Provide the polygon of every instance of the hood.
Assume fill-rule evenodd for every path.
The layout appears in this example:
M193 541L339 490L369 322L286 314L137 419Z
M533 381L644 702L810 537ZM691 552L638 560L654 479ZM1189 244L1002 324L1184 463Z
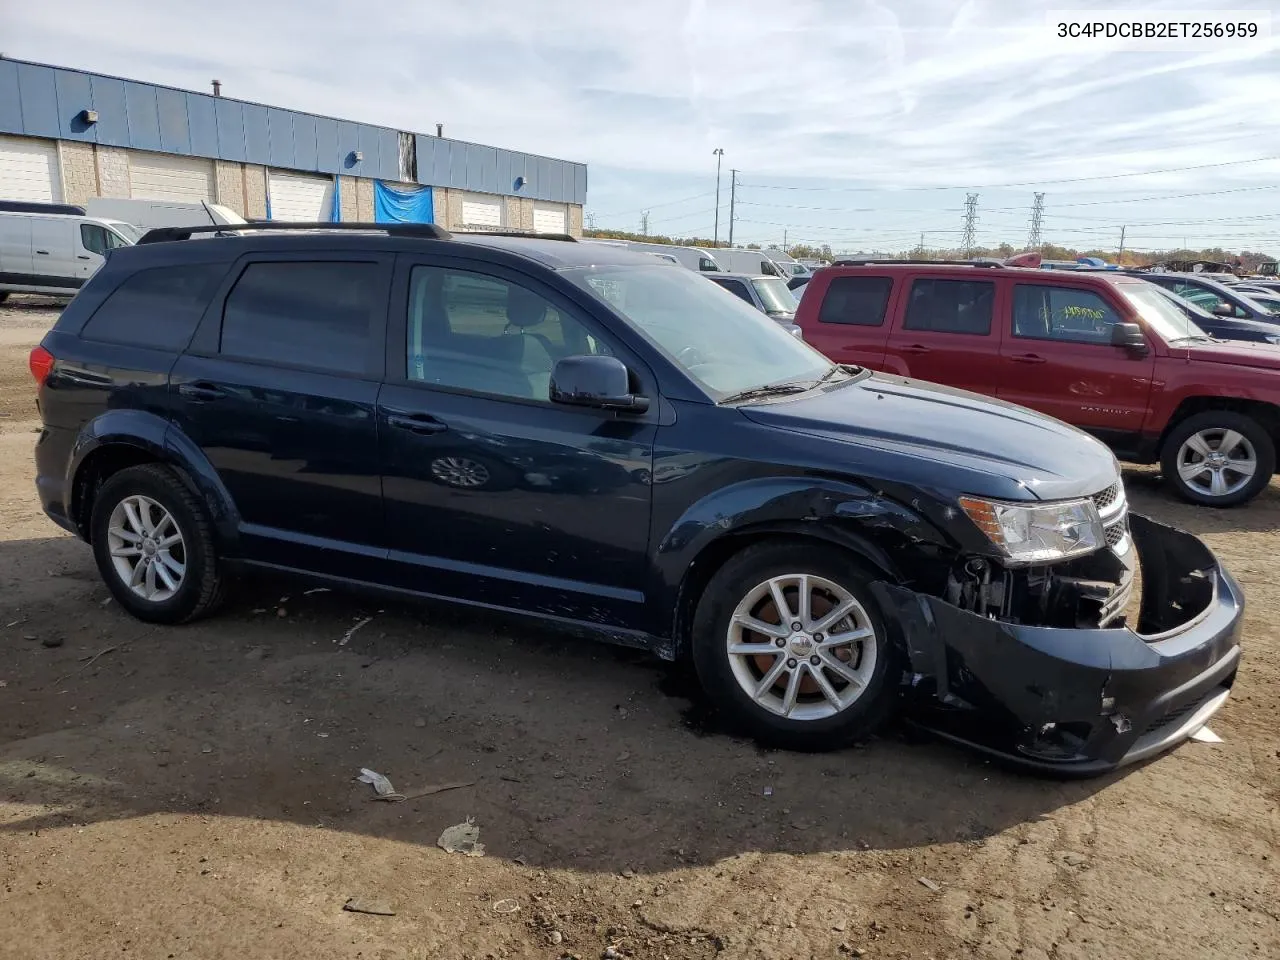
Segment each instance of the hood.
M847 445L829 452L834 466L855 466L860 474L946 491L1007 499L1059 499L1096 494L1115 482L1120 471L1113 455L1100 441L1066 424L1027 409L968 392L895 376L876 374L832 389L740 407L747 418L763 425Z
M1183 352L1191 362L1208 362L1230 364L1265 369L1280 370L1280 345L1261 342L1241 341L1229 341L1222 343L1203 344L1199 343L1182 345L1170 349L1179 352ZM1280 325L1274 325L1276 335L1280 335Z

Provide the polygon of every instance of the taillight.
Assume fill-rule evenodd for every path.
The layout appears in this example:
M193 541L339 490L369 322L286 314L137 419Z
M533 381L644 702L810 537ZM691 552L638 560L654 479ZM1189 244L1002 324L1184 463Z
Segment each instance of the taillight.
M42 346L37 346L31 352L29 358L29 368L39 387L43 386L55 363L55 357Z

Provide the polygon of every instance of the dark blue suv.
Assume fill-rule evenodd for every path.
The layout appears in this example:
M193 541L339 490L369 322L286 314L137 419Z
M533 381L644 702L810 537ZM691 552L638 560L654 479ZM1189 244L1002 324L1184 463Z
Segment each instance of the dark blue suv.
M258 567L407 596L435 597L549 621L673 659L690 656L709 696L736 725L767 741L808 750L834 747L870 733L896 704L937 732L1030 765L1088 774L1146 757L1190 735L1223 703L1237 670L1242 601L1238 587L1199 540L1128 512L1117 462L1101 443L1053 419L971 394L831 363L758 312L692 273L622 250L560 239L450 234L430 226L310 225L158 230L111 255L31 356L44 426L36 448L38 490L48 516L91 543L101 573L118 602L142 620L178 624L210 612L236 568ZM1144 569L1141 614L1129 611L1138 556Z

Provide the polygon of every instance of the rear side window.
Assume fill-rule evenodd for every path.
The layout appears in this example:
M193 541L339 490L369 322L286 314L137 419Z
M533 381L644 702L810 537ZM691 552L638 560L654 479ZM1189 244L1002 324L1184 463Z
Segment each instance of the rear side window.
M978 335L988 335L991 329L995 287L993 282L940 279L918 279L913 282L902 329L909 330Z
M713 282L727 290L746 302L754 306L754 303L749 292L747 291L745 283L736 280L724 279L717 279L713 278Z
M366 372L375 307L379 304L379 264L367 262L289 262L254 262L247 267L227 297L223 314L220 353L242 359L282 362L338 373L359 374Z
M830 283L818 313L818 321L822 323L869 326L882 326L892 285L892 279L887 277L859 277L835 277Z
M191 264L142 270L127 278L101 305L90 318L81 332L81 337L87 340L179 352L188 344L226 268L217 264Z
M1095 292L1072 287L1020 284L1015 287L1013 313L1014 335L1022 338L1041 339L1100 344L1110 344L1113 326L1122 321L1109 304Z

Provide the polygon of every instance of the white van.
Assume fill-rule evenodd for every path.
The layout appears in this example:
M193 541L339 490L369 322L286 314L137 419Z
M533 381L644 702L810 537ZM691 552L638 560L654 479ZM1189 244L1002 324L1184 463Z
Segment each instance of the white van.
M733 248L700 249L703 254L713 258L723 271L753 275L779 276L789 279L791 274L773 261L768 251Z
M127 222L146 230L161 227L180 227L225 224L246 224L245 220L233 211L223 206L202 201L190 202L95 197L89 199L86 206L88 215Z
M93 217L58 213L37 213L0 210L0 300L15 292L71 296L102 264L108 249L134 244L142 232L129 223Z

